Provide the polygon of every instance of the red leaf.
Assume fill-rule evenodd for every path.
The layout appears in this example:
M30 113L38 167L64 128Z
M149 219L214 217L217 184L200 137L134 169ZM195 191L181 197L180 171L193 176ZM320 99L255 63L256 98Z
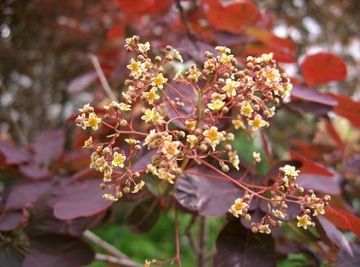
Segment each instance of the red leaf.
M345 79L347 75L347 69L345 63L342 58L330 53L325 52L321 52L316 54L307 56L301 65L302 74L306 83L310 85L315 85L325 83L332 81L340 81Z
M225 225L225 226L221 231L216 241L216 252L214 259L213 266L221 267L234 266L248 267L253 266L265 266L269 267L276 266L275 253L275 245L274 240L271 235L263 234L254 234L250 229L246 229L238 220L234 220Z
M333 111L337 113L339 115L346 118L356 127L360 127L360 121L359 117L360 111L360 102L355 101L346 95L329 93L330 96L334 98L338 101L338 105L334 107Z
M35 155L35 160L38 164L47 166L51 163L58 159L64 150L65 136L63 130L48 130L50 131L43 132L37 139L34 145Z
M279 37L275 35L268 30L263 28L253 27L248 27L246 30L246 34L247 34L253 37L258 41L261 42L273 50L285 52L292 55L295 51L296 47L295 43L293 42L289 39Z
M300 173L304 173L317 174L322 175L330 177L334 175L334 174L325 167L324 166L309 159L308 158L301 155L294 151L290 150L289 151L290 155L292 159L293 160L297 160L301 162L303 164L300 170L302 172Z
M116 0L116 3L120 9L129 15L136 17L136 16L140 16L145 14L149 14L151 15L164 13L169 10L173 3L173 1L171 0L137 0L136 3L132 0Z
M115 25L115 26L108 30L107 33L107 37L109 40L120 39L118 38L123 38L124 34L124 26L122 25Z
M161 212L161 207L159 199L155 197L150 197L140 202L133 210L126 220L126 223L132 231L139 234L148 232L154 227L158 220Z
M236 3L232 3L224 7L219 0L207 0L205 1L208 5L207 16L209 24L215 28L215 29L225 31L236 34L242 33L245 27L250 23L255 22L259 14L256 5L248 1Z
M73 79L69 84L67 88L68 93L73 94L79 93L83 91L91 84L97 79L97 75L95 71L91 71L86 73L85 73Z
M89 180L83 183L70 183L66 186L58 193L60 196L56 202L54 206L54 214L58 219L65 220L69 220L81 217L88 217L93 216L103 211L112 205L112 202L104 199L102 196L105 193L110 193L105 190L101 190L99 187L99 181L95 179L93 180Z
M4 156L5 160L5 163L11 165L16 165L29 161L30 159L29 153L24 149L20 148L9 142L7 142L0 140L0 153Z
M328 207L325 207L325 214L324 216L339 228L343 230L349 230L356 234L358 236L360 236L360 218L355 216L352 214L344 210L339 209L335 209L330 206L326 206Z
M19 169L22 174L28 178L32 179L33 180L38 180L47 179L52 177L52 173L47 169L41 167L35 164L29 164L25 165L21 165Z
M334 98L326 94L320 92L310 87L299 85L294 85L292 90L291 92L291 96L294 97L304 100L322 104L327 105L332 107L337 105L339 103Z
M327 116L325 120L326 126L327 131L336 144L339 149L343 152L345 150L345 146L342 140L337 131L333 126L329 118Z
M230 181L223 179L219 179L219 174L209 169L195 167L191 169L187 170L188 174L182 174L177 180L175 186L175 191L174 196L181 205L191 211L196 212L203 216L210 216L215 217L224 215L228 210L230 206L234 203L234 200L243 194L242 190ZM240 178L241 174L238 175Z

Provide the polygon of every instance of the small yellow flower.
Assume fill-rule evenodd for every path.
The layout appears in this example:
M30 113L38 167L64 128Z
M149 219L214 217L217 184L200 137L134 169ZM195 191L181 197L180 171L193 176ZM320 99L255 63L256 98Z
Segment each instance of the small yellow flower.
M157 88L156 87L152 87L149 92L144 92L142 96L146 101L148 101L149 104L153 104L154 101L160 98L160 96L156 94L157 90Z
M240 162L239 157L236 151L229 151L228 154L229 159L235 169L239 170L239 164Z
M131 105L126 104L122 102L120 104L119 102L118 108L122 111L127 111L131 110Z
M254 152L253 153L253 160L258 163L261 162L261 157L260 153Z
M248 204L244 202L243 202L241 198L237 198L239 199L236 199L234 204L230 207L229 211L233 216L238 217L244 215L245 215L245 210L248 206Z
M145 52L146 52L150 50L150 44L151 43L147 42L144 44L140 43L138 44L139 48L140 51L144 53Z
M261 115L257 114L254 119L249 121L249 125L252 126L252 130L255 131L262 127L266 127L268 126L268 122L267 122L262 119Z
M159 168L161 169L158 169L158 176L160 179L168 181L171 184L175 183L174 182L175 177L176 177L175 175L171 173L167 170L163 168Z
M102 119L97 117L95 113L90 113L89 116L87 123L87 126L91 127L92 129L96 131L98 128L98 124L100 124L102 120Z
M152 81L151 85L154 86L158 87L159 89L163 89L163 84L167 82L168 79L166 78L164 78L162 73L159 73L157 76L152 79Z
M130 192L134 194L137 193L142 190L145 184L145 183L142 179L141 182L135 185L133 191Z
M241 128L244 129L245 129L245 126L242 120L237 119L233 119L235 120L232 120L232 124L233 124L235 129L237 130Z
M289 165L285 165L285 166L281 168L281 170L284 174L284 176L290 177L294 179L299 175L300 171L298 170L293 166Z
M183 62L183 59L181 55L178 50L173 49L174 54L173 52L173 58L181 62Z
M197 123L196 124L196 120L186 120L185 123L186 128L189 130L194 131Z
M116 201L119 199L114 196L110 194L104 194L103 197L104 198L107 200L112 201Z
M198 139L196 135L187 135L187 137L186 141L191 144L190 145L191 148L195 146L195 145L198 141Z
M271 229L269 228L269 224L261 224L263 225L259 225L258 228L259 232L262 233L270 234L271 233Z
M90 113L94 111L94 108L89 105L91 104L86 104L82 107L84 108L79 109L80 112L85 113Z
M209 105L207 105L211 110L218 111L222 109L225 104L225 102L220 99L213 99L215 100L211 100L213 101L207 104Z
M180 146L180 142L178 141L169 141L165 140L162 147L161 152L165 155L168 160L172 159L172 158L180 153L180 150L177 148Z
M215 49L216 50L220 52L220 53L229 54L231 53L231 50L229 48L222 46L216 46Z
M276 217L284 219L285 218L285 214L281 211L277 209L278 210L272 210L273 213Z
M227 93L225 94L229 97L237 95L236 94L236 88L240 86L240 82L235 81L229 78L224 82L226 82L225 86L222 87L222 90Z
M188 79L193 82L198 82L198 79L201 75L201 71L198 70L196 66L197 65L193 65L188 71L189 72Z
M127 66L128 69L131 70L131 73L137 75L135 74L140 74L142 72L141 63L140 61L136 61L132 58Z
M133 146L139 143L140 143L140 141L132 138L127 138L129 139L125 139L125 142L129 143L128 144Z
M309 215L305 214L302 216L297 216L298 224L297 222L297 227L304 227L302 228L307 229L307 227L312 225L311 219Z
M223 138L223 134L220 132L218 132L218 128L214 126L212 126L209 130L205 130L202 135L206 137L206 142L215 150L216 145L218 145L219 144L221 139Z
M268 53L270 54L262 54L261 56L262 60L266 63L270 62L273 58L273 53Z
M112 164L113 166L117 166L121 168L125 167L124 166L124 163L126 159L126 156L123 155L117 152L114 152L113 157Z
M151 267L151 261L145 260L145 262L144 267Z
M242 106L241 107L241 111L240 109L241 115L248 117L251 117L253 110L253 109L251 105L249 102L245 102L245 105L244 102Z
M315 206L313 207L314 211L313 216L317 216L319 214L323 215L324 213L325 215L324 204L325 203L318 203L313 205Z

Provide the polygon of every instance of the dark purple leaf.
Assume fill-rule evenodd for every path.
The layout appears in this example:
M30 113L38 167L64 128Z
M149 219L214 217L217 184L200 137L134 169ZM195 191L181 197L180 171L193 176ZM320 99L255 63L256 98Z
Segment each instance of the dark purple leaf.
M178 50L184 55L189 56L189 57L197 62L204 62L206 58L205 56L205 52L208 51L216 55L220 52L215 50L213 46L212 46L207 43L197 40L193 41L188 38L182 38L182 41L178 44L177 45Z
M289 109L293 110L301 114L306 113L310 113L318 116L322 116L328 114L333 109L331 106L322 104L321 103L311 102L295 101L293 101L287 105Z
M158 198L154 197L150 197L138 203L127 218L126 223L131 230L138 234L145 233L149 231L154 227L158 220L160 215L161 209L160 202Z
M187 171L187 174L182 174L175 183L175 190L174 195L177 200L182 206L191 211L196 212L203 216L221 216L226 213L237 198L243 196L243 190L241 189L232 182L223 178L221 178L219 174L209 169L195 167Z
M55 193L57 197L53 204L54 210L54 214L58 219L65 220L70 220L75 218L84 217L90 217L102 212L111 206L112 202L104 199L102 196L105 193L111 193L106 190L101 190L99 187L100 180L95 179L93 180L88 180L84 182L80 183L69 183L65 185L62 189Z
M294 85L290 95L300 99L321 104L332 107L337 105L338 104L337 100L328 95L322 93L310 87L305 86L301 85Z
M38 164L47 166L51 163L58 159L64 150L65 136L63 130L50 130L45 132L44 132L39 136L34 144L35 156L35 160Z
M35 251L30 255L26 256L23 263L23 267L41 267L45 266L60 267L78 267L86 265L92 262L94 258L94 253L90 246L79 238L75 238L64 235L49 234L33 237L31 238L32 244L32 249Z
M18 147L11 143L0 140L0 153L4 156L6 164L11 165L17 165L26 162L28 162L30 159L29 153L24 149Z
M335 175L331 180L328 176L327 176L312 174L300 174L297 180L297 184L298 184L306 189L310 189L328 194L332 194L336 195L341 193L341 189Z
M274 241L271 235L263 234L254 234L251 230L247 229L237 220L234 220L225 225L225 226L221 231L216 241L216 247L217 251L214 258L213 266L220 267L226 267L230 266L235 267L251 267L256 266L269 267L276 266L275 251L275 246Z
M29 178L33 180L40 180L49 178L53 175L52 174L48 169L43 168L38 165L34 164L28 164L26 165L21 165L19 169L22 174L28 178Z
M82 92L84 90L97 79L97 75L95 71L91 71L77 77L70 82L68 86L67 90L70 94L74 94Z
M9 244L4 244L1 246L0 253L0 266L3 267L22 267L22 264L24 256L22 255L18 249L13 247L11 243L7 243Z
M322 227L322 228L329 239L342 250L348 254L348 255L353 257L354 255L349 242L345 236L337 227L324 217L322 216L318 216L318 220Z
M360 244L357 242L352 242L350 245L354 255L352 256L349 255L346 251L342 249L338 254L336 257L335 266L338 267L351 267L360 266Z
M21 211L8 211L1 216L0 221L0 231L12 231L18 228L25 223L26 219Z
M48 182L38 182L19 184L14 187L10 192L6 200L6 204L5 205L6 209L21 209L28 203L32 203L36 202L38 198L46 192L51 187L50 182L46 181Z

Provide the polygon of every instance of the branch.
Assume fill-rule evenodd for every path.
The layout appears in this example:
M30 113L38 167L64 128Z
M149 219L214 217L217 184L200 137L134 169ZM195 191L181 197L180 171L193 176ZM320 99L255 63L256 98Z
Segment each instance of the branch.
M112 100L116 101L117 99L109 85L107 80L103 72L98 59L94 54L90 54L89 57L91 60L98 76L105 92L111 100Z
M86 230L83 235L84 237L93 243L97 245L108 252L109 253L113 255L113 256L106 255L102 254L96 254L96 259L99 260L106 261L106 262L119 264L120 266L127 267L139 267L144 266L137 263L132 260L126 255L115 247L105 241L90 231Z

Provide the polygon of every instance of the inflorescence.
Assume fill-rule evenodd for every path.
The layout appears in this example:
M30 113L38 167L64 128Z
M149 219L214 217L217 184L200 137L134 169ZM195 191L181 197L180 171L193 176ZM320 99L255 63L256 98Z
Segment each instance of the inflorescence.
M111 189L114 194L104 194L104 198L114 201L129 193L135 194L142 190L145 184L141 176L150 174L172 185L192 162L200 163L209 158L216 160L224 177L229 177L225 174L232 168L239 170L239 156L232 146L235 132L240 130L252 133L269 126L269 119L275 115L276 108L283 98L289 96L292 86L288 77L278 69L272 54L264 54L259 57L248 57L243 68L239 68L235 57L227 47L217 46L218 56L206 51L204 64L201 68L195 64L185 71L179 72L172 79L167 72L169 62L175 61L184 62L178 51L169 46L165 47L163 57L157 56L153 58L149 57L150 43L141 43L138 36L126 39L126 50L135 54L127 66L130 72L129 79L125 81L126 89L122 94L122 102L113 101L104 107L107 115L99 117L94 108L87 104L80 110L81 114L76 118L76 124L84 129L91 128L95 131L102 125L109 128L113 133L109 135L107 142L95 143L91 137L85 141L84 147L92 150L90 166L103 174L103 181L99 187ZM268 202L269 211L259 223L252 223L252 232L271 233L270 227L279 226L286 217L287 202L299 203L302 211L297 217L298 221L297 226L305 228L314 224L310 217L324 213L324 207L330 200L329 195L319 199L312 191L304 193L304 189L295 183L299 172L292 166L287 165L279 169L279 174L274 183L260 192L240 184L245 191L243 196L235 200L228 211L236 217L243 217L247 220L251 219L248 209L253 198L260 198ZM134 164L143 154L143 149L153 151L153 155L144 168L133 168ZM253 156L254 165L261 161L260 155L254 151ZM272 197L265 197L265 192L269 192Z

